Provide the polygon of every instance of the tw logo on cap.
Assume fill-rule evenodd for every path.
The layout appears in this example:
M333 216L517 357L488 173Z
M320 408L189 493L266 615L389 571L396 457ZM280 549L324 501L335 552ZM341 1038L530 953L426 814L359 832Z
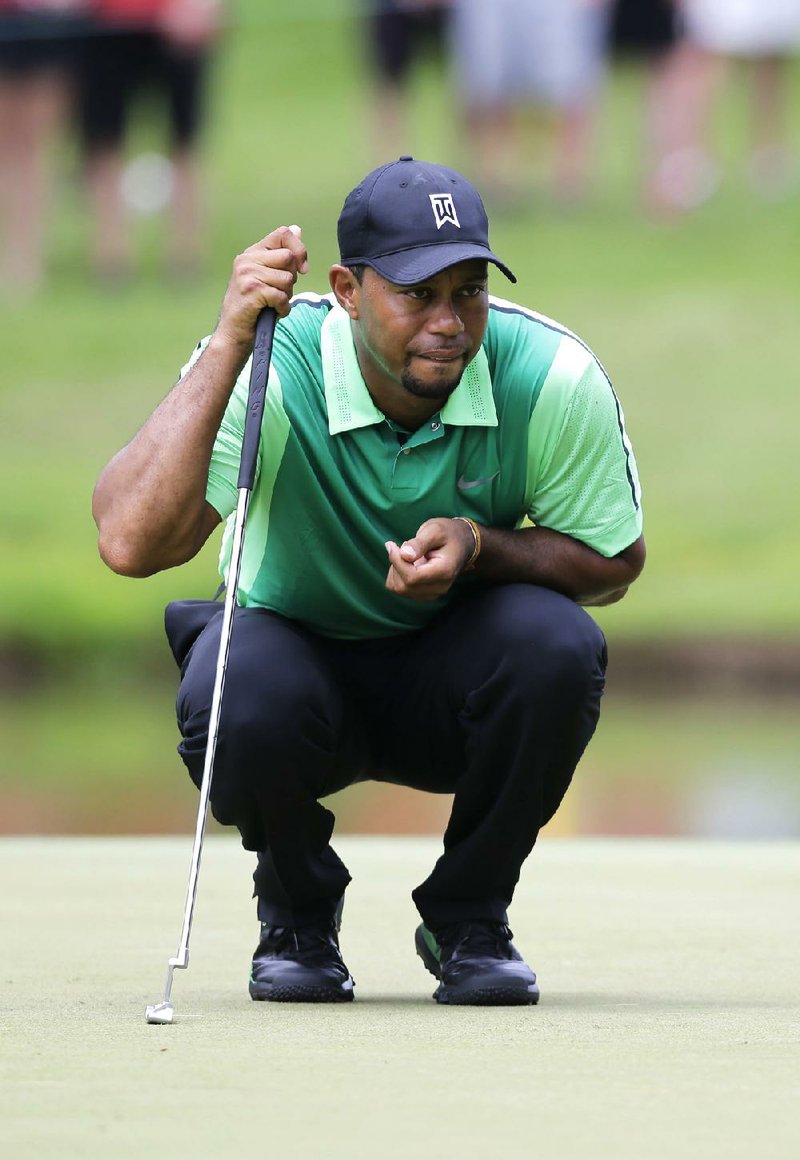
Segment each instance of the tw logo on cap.
M441 229L443 225L449 222L458 228L461 228L451 194L448 193L444 194L429 194L437 229Z

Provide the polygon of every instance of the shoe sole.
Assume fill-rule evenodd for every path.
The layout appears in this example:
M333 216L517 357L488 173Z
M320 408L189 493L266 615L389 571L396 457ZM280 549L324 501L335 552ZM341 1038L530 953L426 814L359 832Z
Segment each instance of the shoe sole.
M253 1001L291 1002L306 1003L333 1003L348 1002L354 999L354 989L333 991L323 987L271 986L260 988L256 987L251 984L248 990Z
M441 985L432 996L437 1003L449 1005L504 1006L535 1005L539 1000L539 991L536 985L519 988L508 986L487 987L461 990L449 989Z
M446 987L441 981L441 972L439 962L433 955L418 928L415 937L416 952L428 972L441 983L432 996L437 1003L448 1005L476 1005L480 1006L533 1005L538 1003L540 996L539 985L520 983L516 985L458 989Z

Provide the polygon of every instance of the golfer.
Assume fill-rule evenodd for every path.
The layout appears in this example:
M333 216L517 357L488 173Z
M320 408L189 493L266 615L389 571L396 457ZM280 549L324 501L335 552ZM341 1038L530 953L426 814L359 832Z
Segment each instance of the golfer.
M620 600L645 563L638 477L619 402L593 352L563 326L487 291L490 266L516 280L489 244L487 217L480 196L460 173L405 156L370 173L347 197L338 222L340 262L330 269L330 294L292 294L308 259L298 226L279 227L235 259L215 332L199 344L176 386L101 474L93 501L101 556L116 573L142 577L189 561L224 520L220 573L227 575L255 322L265 306L278 313L256 476L250 503L211 795L214 817L239 829L244 847L258 854L254 880L261 934L252 965L250 995L259 1000L330 1002L352 1000L354 984L339 949L339 925L349 872L330 845L335 818L319 799L367 778L455 796L441 856L412 895L421 917L416 950L439 983L434 998L448 1004L530 1004L540 996L534 973L513 945L507 913L524 860L561 801L598 720L606 661L604 636L584 608ZM178 602L167 609L167 630L181 673L178 707L182 757L195 783L201 781L223 608L210 602Z

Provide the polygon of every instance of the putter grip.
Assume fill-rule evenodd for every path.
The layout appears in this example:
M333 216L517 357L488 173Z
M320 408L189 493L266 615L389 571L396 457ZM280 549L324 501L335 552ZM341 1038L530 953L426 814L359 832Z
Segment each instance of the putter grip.
M238 481L238 488L251 490L254 486L266 391L277 315L273 308L264 308L257 319L247 406Z

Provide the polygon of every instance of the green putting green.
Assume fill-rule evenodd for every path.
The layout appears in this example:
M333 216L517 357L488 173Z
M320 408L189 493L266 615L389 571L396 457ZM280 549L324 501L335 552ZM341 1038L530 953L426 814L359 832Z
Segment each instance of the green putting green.
M343 1157L408 1158L536 1157L544 1160L763 1157L794 1160L800 1151L800 921L797 904L800 844L543 839L526 866L510 918L517 945L539 974L543 1000L532 1008L440 1008L430 1000L434 984L412 952L416 913L408 895L441 850L434 838L343 837L336 845L353 872L342 929L342 949L356 981L356 1003L332 1006L252 1004L245 986L257 931L249 881L251 859L230 836L211 836L206 843L188 972L175 972L175 1025L147 1026L143 1008L161 998L167 961L177 948L191 848L189 838L5 839L0 844L2 939L0 982L0 1154L10 1157Z

